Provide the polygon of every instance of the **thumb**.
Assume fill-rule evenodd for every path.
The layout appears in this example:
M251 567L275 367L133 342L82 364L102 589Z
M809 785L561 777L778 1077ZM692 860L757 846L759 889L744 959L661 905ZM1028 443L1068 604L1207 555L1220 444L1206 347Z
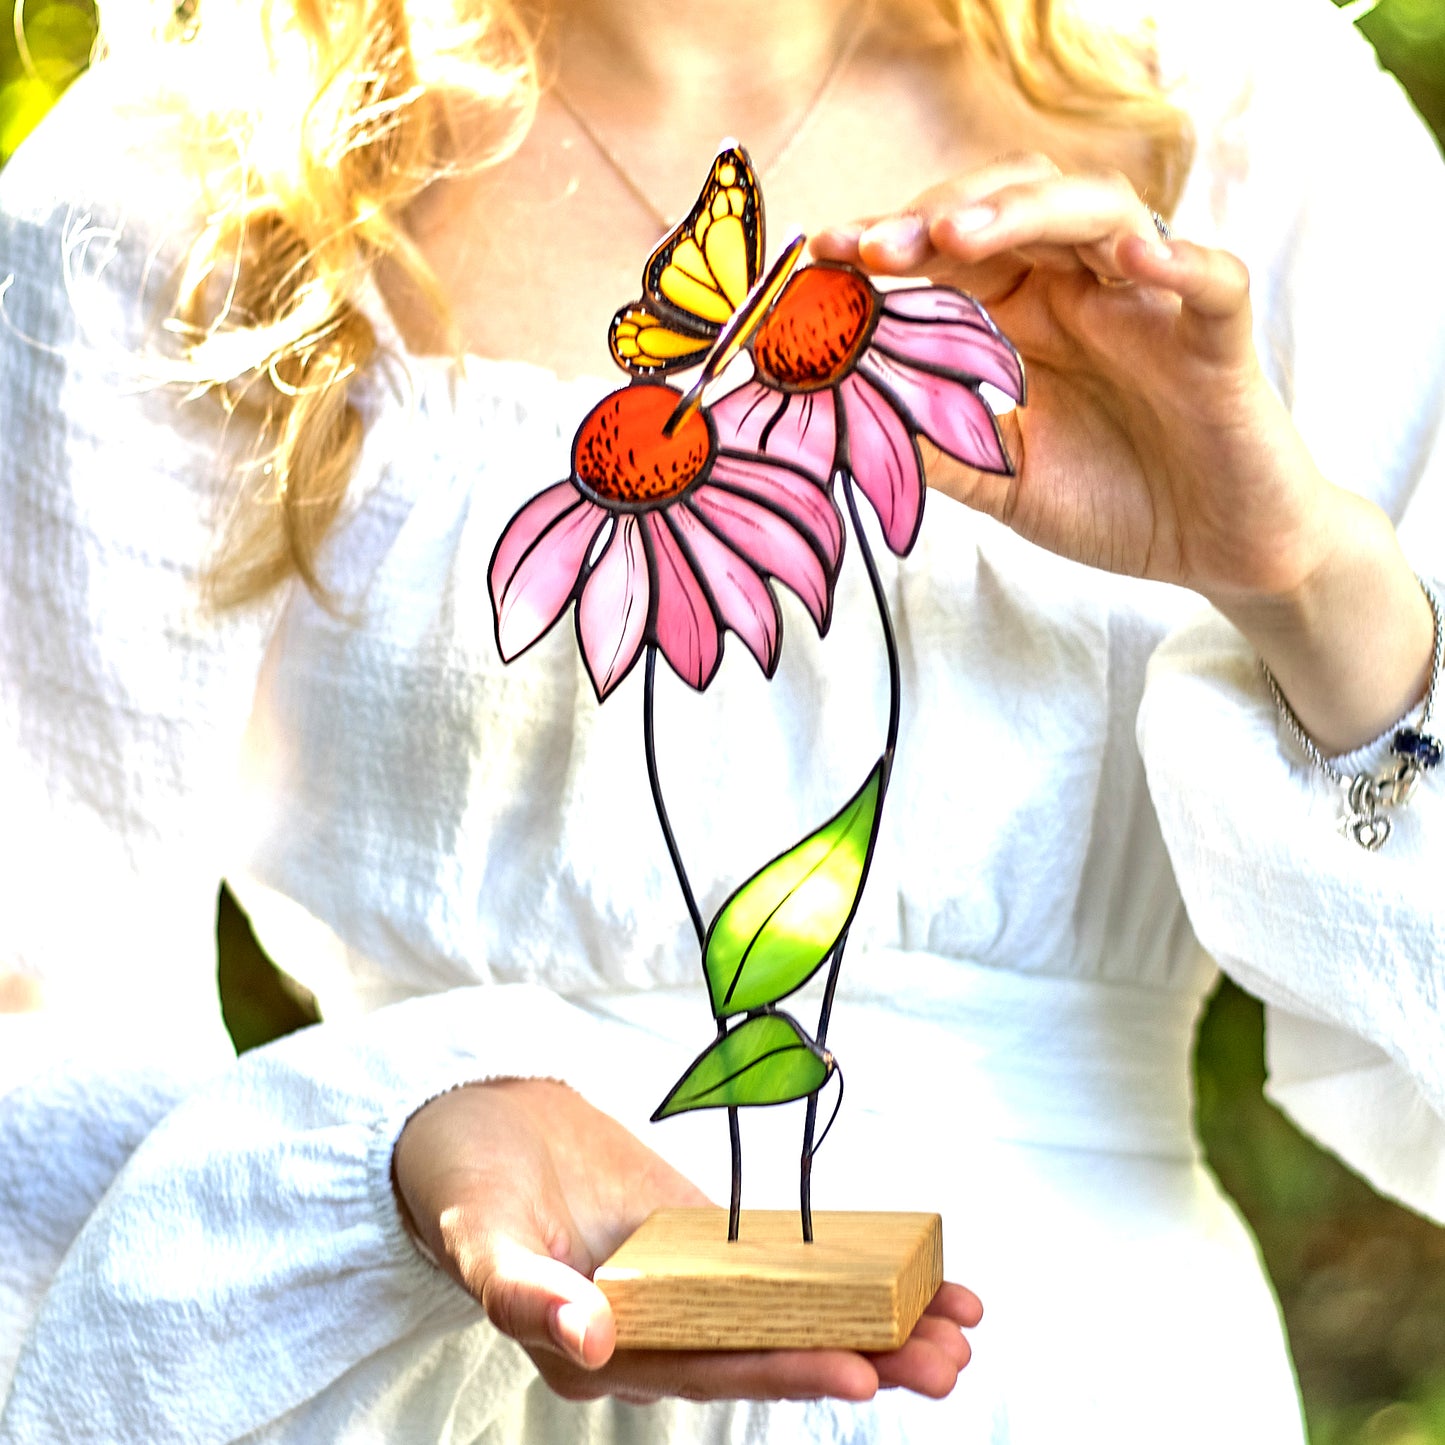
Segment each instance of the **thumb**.
M495 1327L525 1346L552 1348L586 1369L597 1369L611 1357L616 1343L615 1321L605 1296L589 1279L545 1250L542 1240L519 1238L512 1232L495 1232L465 1269L467 1287L480 1301Z
M393 1155L394 1184L403 1219L432 1252L440 1266L481 1303L497 1328L527 1347L556 1350L589 1370L607 1361L615 1347L615 1324L605 1297L582 1271L592 1267L583 1236L569 1208L546 1137L531 1114L503 1087L477 1086L447 1092L426 1104L405 1125Z

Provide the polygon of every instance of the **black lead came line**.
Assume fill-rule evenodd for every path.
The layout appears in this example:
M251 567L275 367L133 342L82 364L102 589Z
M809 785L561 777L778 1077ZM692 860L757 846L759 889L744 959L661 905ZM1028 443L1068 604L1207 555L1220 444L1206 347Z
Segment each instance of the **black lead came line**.
M654 715L657 647L648 642L645 669L644 705L644 745L649 787L668 852L694 928L699 948L703 947L705 930L700 911L682 860L662 794L656 756Z
M901 720L901 667L895 633L877 563L862 526L851 473L845 469L840 474L847 509L878 610L888 663L890 706L885 748L880 761L881 768L872 834L859 885L859 900L871 865L872 854L881 822ZM808 1096L800 1170L800 1213L804 1242L812 1243L811 1173L812 1161L821 1140L815 1141L818 1110L818 1093ZM852 920L835 944L814 1041L818 1048L824 1049L841 964ZM837 1106L825 1132L826 1136L837 1116Z
M665 841L696 936L700 953L704 947L705 929L692 887L684 866L662 793L657 765L655 741L655 692L657 647L649 642L646 648L644 699L644 747L650 792ZM731 1185L729 1215L729 1242L736 1241L739 1235L741 1203L741 1140L737 1106L728 1106L728 1112L731 1165ZM718 1036L722 1037L727 1031L726 1024L719 1019Z

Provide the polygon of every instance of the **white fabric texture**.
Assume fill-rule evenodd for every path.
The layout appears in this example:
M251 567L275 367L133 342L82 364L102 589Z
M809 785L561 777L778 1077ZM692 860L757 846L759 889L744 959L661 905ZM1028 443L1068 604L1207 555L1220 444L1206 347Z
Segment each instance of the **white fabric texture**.
M510 667L497 658L485 572L499 531L524 499L566 474L572 429L611 381L563 381L519 362L391 357L361 384L367 434L354 489L324 559L341 618L295 587L273 605L219 622L199 614L195 582L247 441L207 406L123 384L106 338L133 345L171 205L154 148L108 149L116 106L98 74L80 84L0 178L0 275L14 273L0 345L0 879L0 965L41 979L52 1012L0 1025L0 1379L0 1441L948 1441L1291 1444L1303 1435L1278 1314L1247 1234L1197 1157L1187 1081L1193 1023L1218 963L1269 1002L1272 1096L1389 1193L1445 1220L1442 912L1432 881L1445 849L1440 783L1426 785L1382 854L1366 855L1336 832L1329 790L1282 754L1274 714L1246 644L1188 594L1064 563L936 497L913 556L882 562L903 656L904 733L869 888L852 933L830 1044L848 1070L848 1100L814 1172L818 1207L940 1208L949 1269L987 1299L974 1362L946 1403L890 1395L868 1406L565 1405L401 1232L389 1189L389 1150L408 1112L458 1079L525 1072L566 1078L721 1198L728 1152L716 1116L644 1122L711 1031L694 942L646 796L637 675L599 708L565 623ZM1442 233L1445 184L1433 145L1357 37L1323 4L1249 11L1249 52L1193 90L1201 147L1175 231L1235 251L1251 265L1261 356L1327 474L1401 514L1416 565L1443 572L1445 297L1426 266L1359 267L1391 239ZM836 809L877 758L886 716L882 645L858 558L849 556L825 641L789 597L780 674L768 684L735 642L707 694L660 688L658 763L683 855L709 917L743 875ZM220 876L229 875L272 954L319 995L327 1022L232 1063L214 1001L212 910ZM790 1205L800 1116L744 1117L746 1206ZM1181 15L1164 32L1166 56L1217 56Z

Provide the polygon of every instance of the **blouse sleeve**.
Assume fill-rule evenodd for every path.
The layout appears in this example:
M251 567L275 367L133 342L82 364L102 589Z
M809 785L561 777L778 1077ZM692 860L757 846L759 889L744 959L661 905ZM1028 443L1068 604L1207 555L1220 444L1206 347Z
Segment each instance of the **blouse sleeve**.
M1153 658L1137 731L1151 790L1188 912L1200 939L1224 970L1266 1002L1268 1094L1305 1129L1387 1193L1445 1222L1445 913L1439 883L1445 855L1445 779L1430 775L1410 807L1394 812L1395 831L1381 851L1369 854L1338 830L1339 792L1298 757L1282 735L1250 646L1219 616L1203 615L1166 640ZM1405 550L1421 574L1445 579L1445 289L1423 246L1445 232L1445 171L1430 137L1364 43L1328 5L1281 5L1257 50L1263 57L1245 104L1202 160L1223 239L1252 264L1259 352L1326 476L1376 499L1399 522ZM1384 744L1340 761L1344 772L1380 763Z

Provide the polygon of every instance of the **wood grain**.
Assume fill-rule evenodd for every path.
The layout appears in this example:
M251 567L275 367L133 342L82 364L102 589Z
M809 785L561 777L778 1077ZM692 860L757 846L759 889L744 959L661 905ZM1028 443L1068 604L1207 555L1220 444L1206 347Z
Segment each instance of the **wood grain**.
M881 1351L901 1346L942 1281L941 1216L927 1213L815 1212L813 1244L803 1243L796 1211L743 1211L738 1242L728 1242L726 1211L706 1208L662 1210L653 1214L593 1276L615 1312L619 1347L667 1349L842 1348Z

